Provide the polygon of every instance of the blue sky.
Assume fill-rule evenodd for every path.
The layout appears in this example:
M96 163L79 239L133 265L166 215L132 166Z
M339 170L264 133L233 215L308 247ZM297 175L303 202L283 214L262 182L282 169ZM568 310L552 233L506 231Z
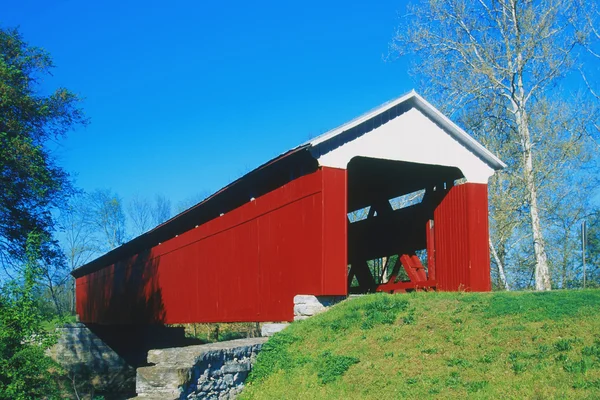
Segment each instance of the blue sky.
M4 27L19 26L26 40L49 51L57 67L43 85L50 87L65 86L85 98L84 107L92 124L70 133L57 149L58 162L75 176L75 182L81 189L110 188L127 200L136 195L152 197L156 193L164 194L175 204L187 198L215 191L241 175L286 150L334 127L413 88L405 60L384 62L387 47L405 7L404 1L353 2L343 1L264 2L132 1L22 0L4 3L0 23Z

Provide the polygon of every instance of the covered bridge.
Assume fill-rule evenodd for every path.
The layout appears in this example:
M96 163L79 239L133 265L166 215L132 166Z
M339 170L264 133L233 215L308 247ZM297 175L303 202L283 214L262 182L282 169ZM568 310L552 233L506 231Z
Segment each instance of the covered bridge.
M416 93L411 92L297 147L262 165L181 214L74 271L76 282L77 312L82 322L105 324L270 321L293 320L293 299L295 295L344 296L351 292L387 291L391 293L419 289L489 291L490 283L487 183L492 174L506 165ZM387 263L375 274L372 260L383 258Z

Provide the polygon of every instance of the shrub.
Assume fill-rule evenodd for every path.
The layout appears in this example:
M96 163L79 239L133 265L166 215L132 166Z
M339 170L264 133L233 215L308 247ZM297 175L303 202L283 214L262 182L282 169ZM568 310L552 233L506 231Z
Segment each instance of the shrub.
M59 367L43 352L53 344L55 337L43 328L44 316L40 313L35 294L37 286L36 279L39 274L39 242L40 238L36 235L31 235L28 239L28 249L27 260L24 266L23 283L11 282L3 287L0 296L0 399L4 400L47 399L60 398L60 391L56 377Z

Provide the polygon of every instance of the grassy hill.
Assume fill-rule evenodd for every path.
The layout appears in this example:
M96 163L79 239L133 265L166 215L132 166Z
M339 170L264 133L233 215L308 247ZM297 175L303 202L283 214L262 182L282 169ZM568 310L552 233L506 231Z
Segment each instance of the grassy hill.
M418 293L402 295L377 294L346 301L334 307L329 311L305 321L295 323L270 339L261 352L241 399L364 399L422 398L525 399L600 399L600 290L558 291L543 293Z

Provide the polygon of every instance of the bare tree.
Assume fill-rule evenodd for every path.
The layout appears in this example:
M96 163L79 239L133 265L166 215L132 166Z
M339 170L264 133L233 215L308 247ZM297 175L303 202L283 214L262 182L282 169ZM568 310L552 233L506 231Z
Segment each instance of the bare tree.
M106 250L111 250L123 244L126 240L126 236L125 215L123 211L123 203L121 199L117 194L113 193L109 190L96 190L89 195L92 209L93 223L99 234Z
M467 128L485 137L497 134L495 150L508 162L512 176L508 183L519 190L509 211L514 212L526 211L535 264L534 272L536 290L550 290L551 280L542 217L539 168L547 168L540 162L555 162L554 167L561 166L561 160L569 159L569 146L562 146L563 142L575 143L589 137L592 117L570 128L558 120L556 124L544 123L537 114L545 110L544 115L553 115L555 104L546 100L559 97L567 107L570 99L557 84L576 68L580 54L590 43L590 30L587 23L585 4L578 0L478 0L473 2L466 0L424 0L411 9L409 14L398 29L391 46L393 52L401 55L416 54L414 69L428 96L440 105L443 110L463 123ZM565 139L564 134L571 140L564 140L555 148L560 154L551 159L539 156L538 148L542 142L551 146L556 138ZM494 127L491 131L475 131L474 126L481 128ZM464 123L470 120L479 119L473 126ZM555 129L551 134L543 129Z
M129 218L131 222L131 234L137 236L146 232L154 226L153 222L154 220L153 216L155 211L152 207L152 204L145 198L135 195L129 203L127 209Z
M95 230L97 225L94 222L94 211L88 194L80 194L71 198L68 204L60 210L58 221L62 233L61 238L61 246L66 256L69 272L89 262L94 256L98 255L100 251L98 237ZM64 283L69 283L69 301L71 314L75 312L75 281L70 276L70 274L66 274L63 278Z
M155 226L161 224L166 221L172 217L171 205L171 201L163 195L157 194L154 199L154 205L151 211L153 222Z
M171 201L163 195L158 194L154 196L154 201L136 196L132 199L127 208L129 217L132 224L132 234L135 236L143 234L152 228L161 224L171 218L172 214L171 209Z

